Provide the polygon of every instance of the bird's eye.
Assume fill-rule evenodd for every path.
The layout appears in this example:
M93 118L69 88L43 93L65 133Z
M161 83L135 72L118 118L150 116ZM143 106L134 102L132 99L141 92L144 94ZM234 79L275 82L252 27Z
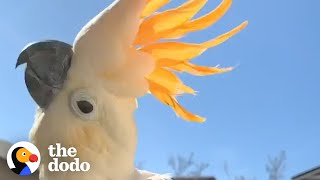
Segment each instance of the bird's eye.
M26 152L24 152L23 151L22 156L26 156Z
M79 100L81 101L77 101L77 105L81 112L85 114L88 114L92 112L93 110L93 105L89 102L85 100Z
M96 113L96 102L94 98L84 91L80 91L72 94L70 102L72 111L73 111L75 115L83 119L84 120L92 120L94 117Z

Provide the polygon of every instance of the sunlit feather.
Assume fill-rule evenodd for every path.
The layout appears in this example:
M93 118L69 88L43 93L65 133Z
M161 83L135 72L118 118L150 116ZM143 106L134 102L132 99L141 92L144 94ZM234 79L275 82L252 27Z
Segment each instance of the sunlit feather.
M161 42L152 44L141 48L140 51L142 51L148 53L154 57L152 58L159 59L169 59L181 61L189 60L194 58L198 56L203 53L203 52L209 48L216 46L224 42L237 33L243 29L248 23L247 21L230 31L213 39L206 42L200 44L196 44L179 42Z
M151 15L156 11L171 1L172 0L150 0L147 4L145 8L142 13L141 18L143 18L147 17Z
M247 26L247 20L235 28L215 38L200 44L188 43L176 41L174 42L159 42L159 40L174 38L178 38L188 33L202 30L213 24L223 16L231 6L233 0L223 0L217 8L202 17L192 20L195 14L206 4L207 0L190 0L184 4L176 8L168 10L157 14L153 13L166 4L171 0L149 0L146 7L141 16L143 20L140 26L133 45L139 45L138 50L148 54L155 60L155 68L153 72L146 77L149 83L149 92L159 100L173 109L177 115L186 120L197 122L202 122L206 119L188 111L179 104L176 97L183 94L195 94L195 91L190 87L185 85L174 72L185 72L193 75L200 76L210 75L224 73L232 70L232 68L225 68L201 66L190 63L190 61L200 55L208 49L216 46L224 42L236 34Z
M207 1L208 0L190 0L177 8L168 10L150 17L143 21L140 27L134 43L135 45L139 45L148 43L153 42L158 39L159 39L158 35L162 33L175 28L181 25L190 19L204 6Z
M228 72L232 70L232 68L223 68L213 67L201 66L189 63L188 62L184 62L184 63L177 64L169 67L169 68L178 72L185 72L194 75L201 76L218 74Z
M230 7L232 3L232 0L223 0L219 6L215 9L209 13L199 18L186 22L181 26L180 26L173 30L169 32L163 37L161 38L177 38L182 36L188 33L198 31L207 28L217 22L227 11Z
M147 77L149 81L151 81L154 83L159 85L168 90L170 94L175 95L179 95L184 93L195 94L195 91L191 88L183 84L183 83L178 77L178 76L168 70L161 68L157 68L156 70Z
M151 82L150 85L150 92L158 99L163 103L173 108L177 115L187 120L193 121L196 122L204 122L205 120L205 118L199 116L192 113L188 111L180 105L174 96L169 93L166 89L158 85Z

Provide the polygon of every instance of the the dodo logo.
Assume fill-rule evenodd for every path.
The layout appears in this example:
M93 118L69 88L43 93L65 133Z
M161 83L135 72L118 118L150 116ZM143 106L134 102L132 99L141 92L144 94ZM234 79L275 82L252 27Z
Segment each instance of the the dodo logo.
M26 176L30 175L34 172L36 171L40 164L40 155L39 151L36 146L28 142L19 142L15 144L9 149L7 156L7 163L10 169L17 174L21 176Z

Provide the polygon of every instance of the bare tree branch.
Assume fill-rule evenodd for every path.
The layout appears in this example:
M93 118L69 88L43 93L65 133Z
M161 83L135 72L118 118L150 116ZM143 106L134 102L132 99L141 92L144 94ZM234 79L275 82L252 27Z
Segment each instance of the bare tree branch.
M189 157L178 156L176 157L170 157L168 161L168 165L173 169L175 176L182 176L194 163L193 159L194 153L191 153Z
M280 180L284 178L284 173L286 166L285 164L286 160L286 155L285 151L281 151L279 155L278 156L273 158L269 157L269 160L267 165L266 166L266 171L267 171L269 176L269 180Z
M203 173L210 165L209 163L198 163L200 164L195 163L195 165L194 163L195 169L188 174L191 176L201 176Z
M209 163L199 163L195 162L194 157L194 153L189 153L191 154L187 157L179 156L173 157L173 156L168 159L168 164L172 169L174 171L174 175L177 176L185 176L183 175L192 176L201 176L203 173L210 165Z

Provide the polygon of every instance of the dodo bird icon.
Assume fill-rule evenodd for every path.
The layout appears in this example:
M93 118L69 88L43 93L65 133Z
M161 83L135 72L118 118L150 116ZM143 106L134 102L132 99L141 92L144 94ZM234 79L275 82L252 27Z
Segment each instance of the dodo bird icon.
M30 169L26 163L29 162L37 162L38 160L38 159L37 155L31 153L30 151L23 147L19 147L15 148L12 154L12 159L15 166L16 167L11 169L11 170L20 175L29 175L31 174L31 170Z
M26 176L30 175L34 172L36 171L39 166L40 162L40 155L38 150L33 144L25 142L20 142L12 146L8 152L7 157L7 162L10 169L17 174L21 176Z

